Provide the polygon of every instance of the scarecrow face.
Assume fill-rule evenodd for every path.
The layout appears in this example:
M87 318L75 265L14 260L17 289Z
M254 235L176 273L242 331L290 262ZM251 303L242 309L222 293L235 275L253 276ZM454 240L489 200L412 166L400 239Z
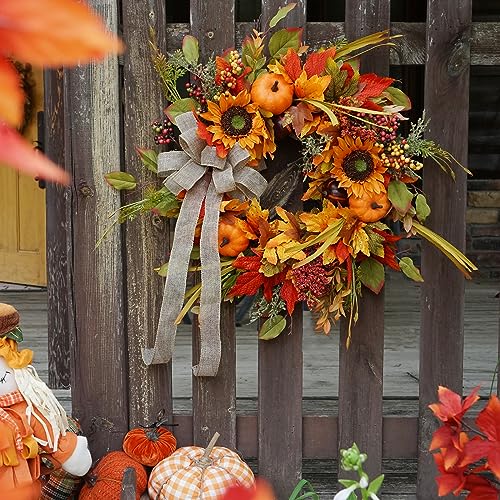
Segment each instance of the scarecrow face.
M15 379L14 374L14 370L8 366L7 362L4 358L0 356L0 397L6 394L14 391L18 389L18 386Z

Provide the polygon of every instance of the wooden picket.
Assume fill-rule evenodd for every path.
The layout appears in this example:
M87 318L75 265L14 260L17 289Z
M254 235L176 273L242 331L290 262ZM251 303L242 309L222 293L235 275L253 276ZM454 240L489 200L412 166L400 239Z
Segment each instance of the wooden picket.
M319 401L304 414L302 395L302 310L297 307L285 333L273 341L259 343L258 406L236 400L236 336L233 304L222 305L222 364L215 378L193 378L193 406L191 415L173 409L171 366L144 368L139 349L153 341L163 284L150 270L163 262L168 252L169 230L159 218L137 219L109 237L104 248L94 250L95 243L108 227L106 216L120 206L120 197L107 189L102 180L104 172L122 166L142 183L158 181L138 165L134 148L150 142L149 121L161 115L161 99L149 61L147 42L148 26L155 26L160 46L170 51L180 46L184 34L191 33L198 37L203 58L236 45L254 27L250 22L235 22L235 0L190 0L190 23L166 24L166 12L174 2L161 0L90 0L90 4L104 17L110 28L121 33L129 49L122 57L108 59L104 64L79 68L46 74L46 107L47 153L73 173L71 189L50 188L48 194L50 376L52 386L63 387L71 380L74 415L81 419L96 456L121 447L121 438L129 427L151 421L161 408L179 425L175 430L180 444L205 445L215 431L221 432L220 444L238 449L245 457L257 458L259 472L274 484L279 498L286 498L300 477L304 459L330 460L338 457L338 450L356 441L371 457L367 470L371 476L382 471L382 459L419 459L418 499L436 499L435 470L427 452L429 437L435 426L426 409L440 383L462 391L463 327L463 278L433 248L424 247L422 267L427 280L423 286L420 361L420 416L383 414L384 297L365 292L351 347L345 350L346 326L341 327L338 405ZM364 70L388 74L390 65L426 64L425 106L431 121L431 136L466 164L467 153L469 64L500 64L500 26L496 23L471 23L471 0L428 0L427 23L390 23L390 0L346 0L345 23L306 22L306 0L301 0L286 22L290 26L304 26L308 44L317 45L345 34L351 38L391 27L392 32L405 35L394 50L379 49L362 62ZM425 189L433 209L429 224L459 248L464 248L466 175L457 172L457 183L450 183L437 168L429 168L425 175ZM293 158L293 148L282 148L265 175L271 176ZM279 0L261 0L262 22L266 22L283 2ZM195 320L193 327L193 363L198 357L199 333ZM300 192L296 191L287 208L299 207ZM71 349L71 378L67 353ZM128 194L122 201L134 201Z

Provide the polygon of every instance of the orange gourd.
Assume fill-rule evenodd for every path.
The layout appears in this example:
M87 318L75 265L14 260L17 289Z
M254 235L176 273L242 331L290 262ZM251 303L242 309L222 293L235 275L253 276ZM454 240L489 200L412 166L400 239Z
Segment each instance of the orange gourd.
M162 422L156 422L148 427L140 428L135 428L129 431L126 435L123 442L123 449L126 454L143 465L154 467L159 462L170 455L176 450L177 444L175 436L168 430L162 426Z
M251 90L251 98L253 102L259 105L259 107L275 115L281 114L291 106L293 99L293 85L286 82L282 75L277 74L263 73L253 84Z
M79 494L79 500L119 500L121 496L121 484L125 470L130 467L134 468L136 472L136 500L140 500L141 495L146 489L148 480L146 470L142 465L122 451L114 451L105 455L89 473L86 477L86 482Z
M218 243L219 255L224 256L234 257L244 250L248 247L250 241L240 227L236 223L236 217L231 215L226 215L221 217L219 222L218 239Z
M392 205L388 198L386 193L381 193L377 194L365 192L362 197L356 197L352 195L349 199L349 207L354 215L360 220L367 223L375 222L387 215Z

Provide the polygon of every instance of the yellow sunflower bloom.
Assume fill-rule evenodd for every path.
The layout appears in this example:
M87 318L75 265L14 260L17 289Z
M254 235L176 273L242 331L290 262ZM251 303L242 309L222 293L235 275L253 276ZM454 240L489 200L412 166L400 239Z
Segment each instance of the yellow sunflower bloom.
M383 174L386 170L381 161L379 155L381 148L377 146L371 141L363 141L359 138L353 139L348 136L344 138L338 138L338 145L332 148L333 152L334 167L330 173L337 179L339 186L345 188L349 195L360 197L364 194L386 192Z
M213 123L206 128L213 136L212 140L214 144L222 144L225 150L229 150L237 143L250 154L253 160L258 160L267 155L271 157L276 148L273 131L267 127L264 119L258 110L258 106L251 103L250 94L244 89L236 96L223 94L218 102L207 101L208 111L200 115L206 120Z

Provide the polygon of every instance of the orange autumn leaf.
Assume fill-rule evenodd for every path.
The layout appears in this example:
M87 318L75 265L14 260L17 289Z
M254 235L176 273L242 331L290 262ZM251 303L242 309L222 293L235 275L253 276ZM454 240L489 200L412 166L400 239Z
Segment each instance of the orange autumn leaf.
M105 57L109 53L115 53L123 50L123 45L116 36L107 31L101 19L83 3L73 0L1 0L0 5L0 51L5 55L11 56L24 62L30 62L36 65L48 67L80 64Z
M34 150L31 144L22 138L15 130L0 122L0 165L7 165L13 167L26 174L35 177L42 177L50 181L58 182L64 184L68 184L69 180L68 174L63 170L58 167L38 151Z
M0 97L0 117L12 126L18 126L22 120L25 96L22 90L19 75L15 68L10 62L5 59L0 57Z

